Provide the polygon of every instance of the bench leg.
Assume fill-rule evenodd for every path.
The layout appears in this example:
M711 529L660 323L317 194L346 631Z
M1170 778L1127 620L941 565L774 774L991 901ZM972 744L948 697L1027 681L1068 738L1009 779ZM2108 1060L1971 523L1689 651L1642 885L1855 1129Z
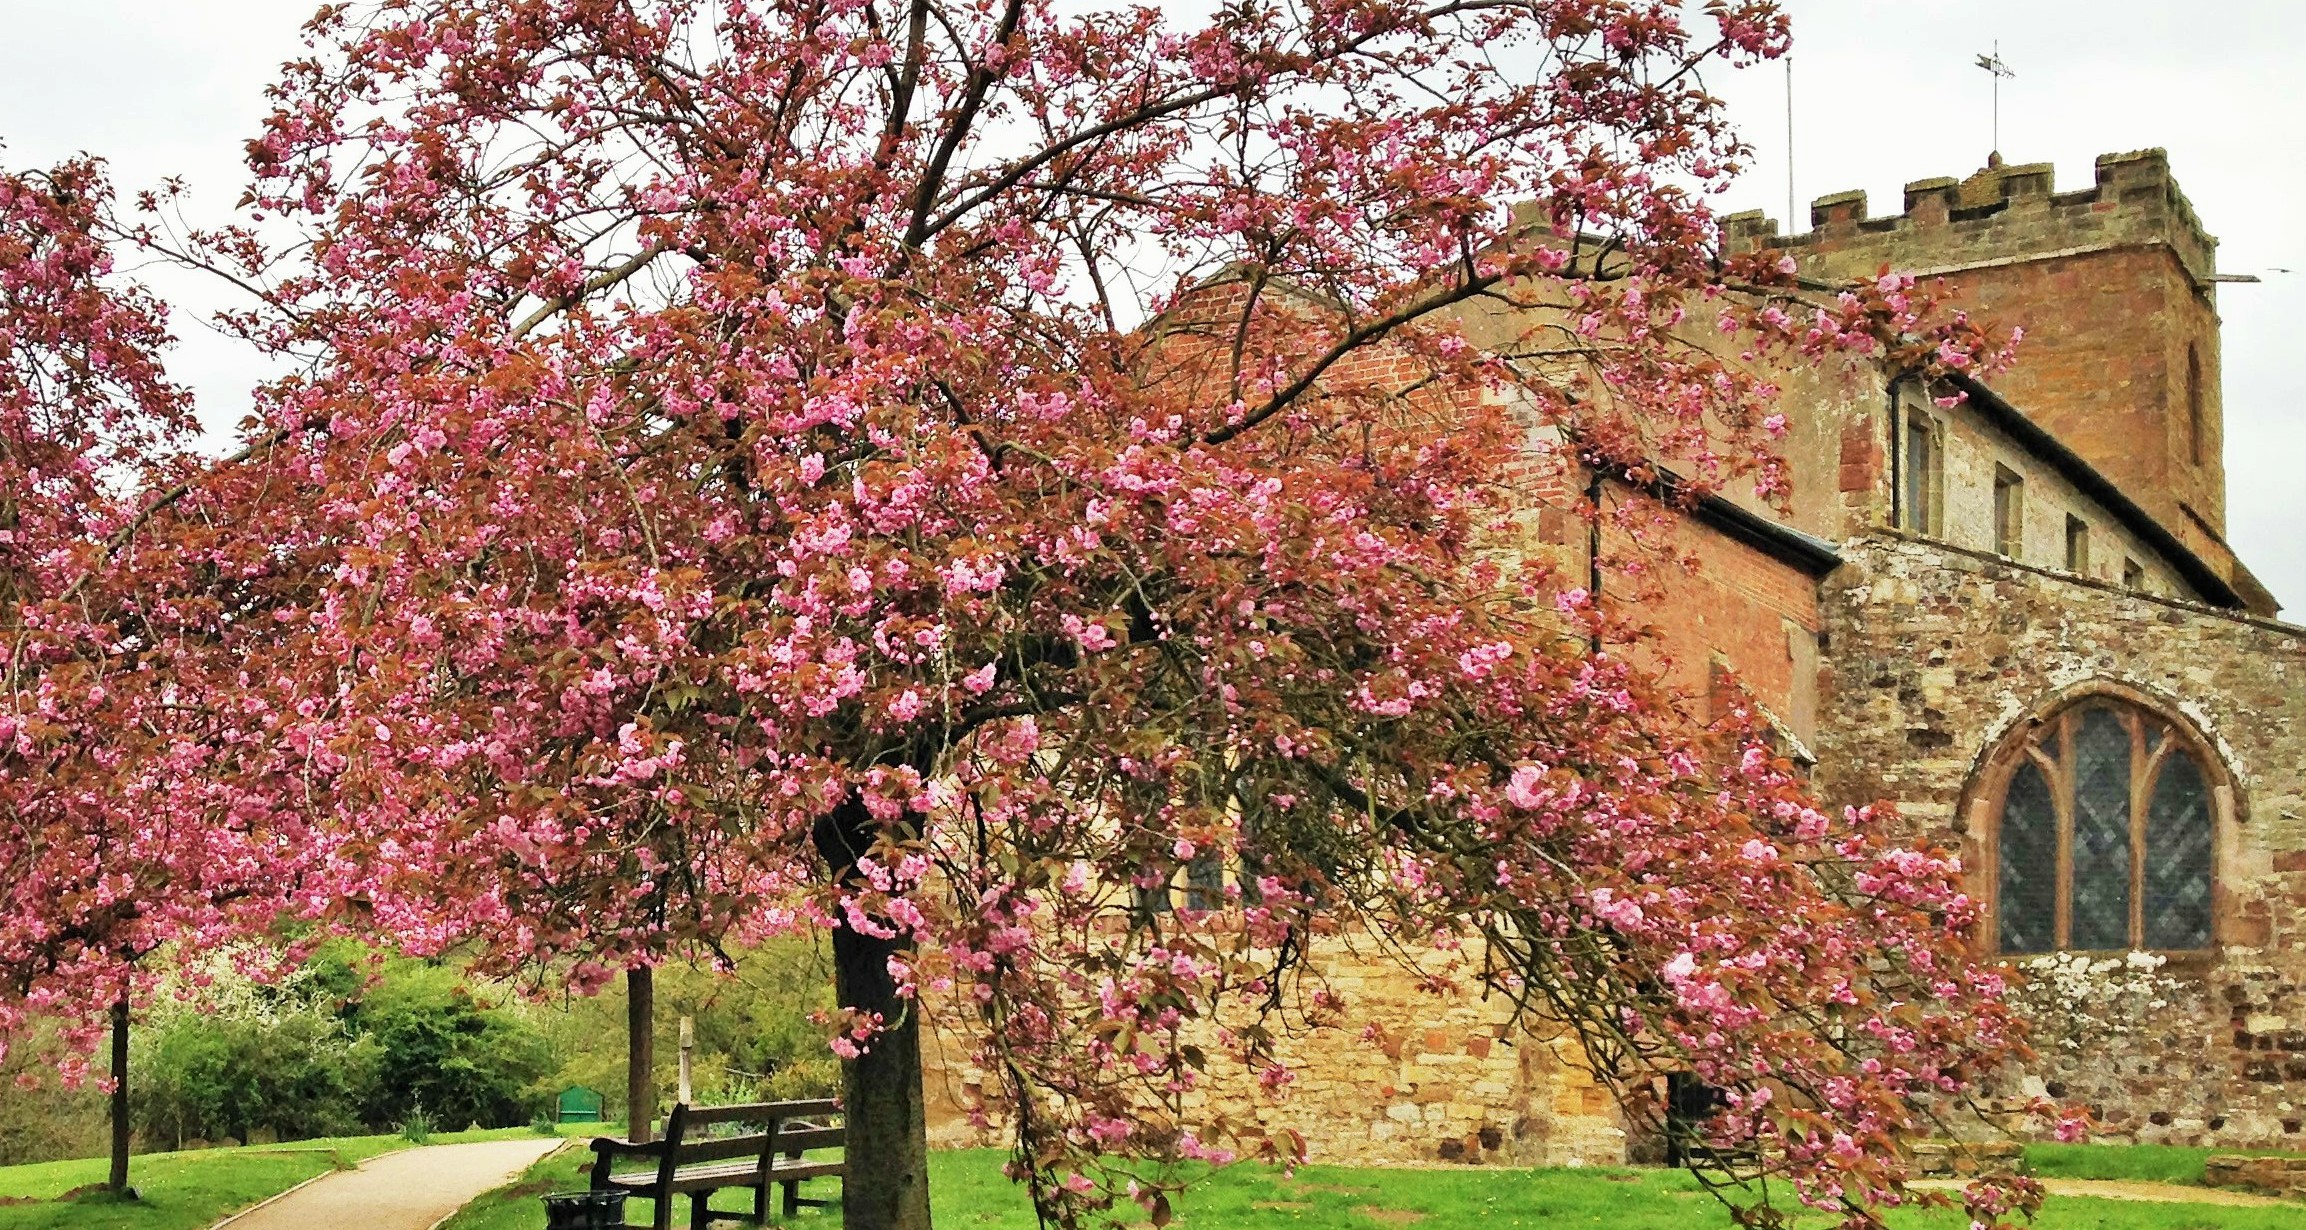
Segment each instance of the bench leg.
M798 1191L799 1180L788 1180L783 1183L783 1217L790 1219L797 1215L800 1207Z
M699 1191L691 1195L690 1218L691 1230L710 1230L713 1214L709 1207L710 1191Z

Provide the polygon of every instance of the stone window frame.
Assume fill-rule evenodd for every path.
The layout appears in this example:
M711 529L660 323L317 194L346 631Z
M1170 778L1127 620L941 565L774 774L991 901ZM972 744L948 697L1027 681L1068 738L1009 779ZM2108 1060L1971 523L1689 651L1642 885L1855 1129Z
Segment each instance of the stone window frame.
M1997 463L1994 468L1994 545L1996 553L2014 560L2022 560L2024 556L2025 496L2025 477L2007 465Z
M1999 957L2000 824L2005 796L2018 766L2029 761L2028 749L2043 730L2090 706L2128 708L2160 724L2199 767L2210 794L2210 946L2203 949L2155 950L2178 966L2201 967L2213 962L2224 947L2240 942L2227 863L2239 840L2239 824L2246 813L2239 780L2218 745L2194 720L2168 699L2116 680L2092 680L2045 695L2010 725L1980 754L1957 805L1971 896L1981 905L1973 940L1979 954ZM2133 796L2149 794L2153 781L2132 781ZM2136 910L2138 854L2133 854L2133 914ZM2062 948L2053 951L2090 951Z
M1897 528L1927 538L1944 539L1946 531L1946 470L1948 433L1943 419L1908 400L1901 403L1893 443L1900 461L1898 481L1902 489L1893 494L1898 504ZM1927 457L1917 458L1913 444L1917 432L1927 441ZM1920 503L1913 499L1916 492L1924 498Z

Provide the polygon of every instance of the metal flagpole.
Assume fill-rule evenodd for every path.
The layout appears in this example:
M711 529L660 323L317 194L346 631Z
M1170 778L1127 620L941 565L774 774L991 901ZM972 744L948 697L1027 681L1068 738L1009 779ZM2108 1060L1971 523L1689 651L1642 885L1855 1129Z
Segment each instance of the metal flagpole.
M1790 54L1785 61L1786 93L1787 161L1787 179L1788 201L1785 226L1787 233L1798 233L1802 228L1796 217L1794 116L1794 85Z

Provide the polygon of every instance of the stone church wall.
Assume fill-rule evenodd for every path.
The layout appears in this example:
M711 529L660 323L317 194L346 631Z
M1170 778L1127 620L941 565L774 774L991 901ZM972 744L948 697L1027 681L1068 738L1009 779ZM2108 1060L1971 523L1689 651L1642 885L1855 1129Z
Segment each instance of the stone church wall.
M1328 1164L1379 1165L1489 1164L1520 1166L1616 1165L1627 1157L1627 1136L1613 1098L1583 1068L1576 1042L1511 1024L1503 1001L1467 991L1441 997L1418 988L1415 978L1392 961L1361 954L1332 939L1317 948L1317 962L1331 988L1347 1000L1344 1023L1311 1035L1282 1037L1279 1052L1296 1077L1277 1098L1212 1054L1212 1076L1187 1104L1195 1120L1221 1114L1305 1135L1311 1161ZM977 1132L965 1112L984 1086L984 1076L968 1064L966 1047L952 1037L932 1035L923 1044L931 1142L940 1147L1006 1144L998 1135Z
M2088 187L2058 193L2050 164L1990 165L1964 180L1930 178L1907 184L1899 211L1870 217L1864 192L1837 193L1814 201L1806 234L1778 235L1775 223L1752 212L1726 220L1731 248L1777 248L1796 256L1806 273L1831 280L1872 278L1883 265L1937 282L1974 316L2000 327L2023 325L2028 335L2013 369L1994 377L1994 387L2114 480L2196 551L2226 570L2234 561L2222 541L2225 485L2214 272L2217 244L2185 198L2163 150L2102 155ZM2188 387L2189 349L2202 377L2196 405ZM2189 418L2200 413L2198 450Z
M2298 1147L2306 1142L2306 630L2118 589L1948 546L1881 531L1844 545L1849 564L1827 582L1821 606L1826 645L1817 785L1829 803L1895 800L1912 823L1941 842L1961 846L1974 875L1985 873L1959 802L1985 751L2042 699L2101 681L2133 689L2186 716L2216 747L2238 787L2233 823L2219 835L2215 895L2219 946L2211 958L2169 965L2176 988L2121 1044L2052 1053L1994 1091L2011 1097L2041 1091L2090 1106L2106 1132L2138 1141L2246 1147Z

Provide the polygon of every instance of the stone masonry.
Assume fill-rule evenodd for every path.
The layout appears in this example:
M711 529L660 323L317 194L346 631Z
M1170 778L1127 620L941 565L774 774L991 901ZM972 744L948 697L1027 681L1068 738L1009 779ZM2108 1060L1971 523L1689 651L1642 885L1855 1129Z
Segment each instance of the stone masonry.
M1214 1078L1188 1099L1187 1112L1200 1121L1217 1114L1256 1122L1270 1132L1302 1133L1311 1160L1328 1164L1488 1164L1553 1166L1621 1163L1628 1142L1613 1098L1586 1070L1575 1040L1511 1025L1503 1004L1468 991L1439 996L1421 989L1399 965L1332 939L1317 946L1315 958L1328 986L1346 999L1345 1022L1314 1034L1283 1034L1278 1056L1295 1077L1279 1097L1266 1093L1252 1076L1213 1056ZM965 1050L950 1037L932 1035L924 1046L931 1142L945 1148L1000 1142L970 1127L966 1113L984 1088L984 1076L968 1063Z
M2213 959L2169 966L2182 992L2145 1022L2141 1038L2118 1053L2052 1054L1996 1091L2013 1096L2042 1092L2088 1105L2107 1131L2143 1142L2259 1147L2306 1147L2306 670L2306 629L2144 594L1887 530L1843 546L1848 563L1827 582L1820 616L1833 648L1822 682L1818 789L1832 803L1892 798L1922 831L1964 850L1974 875L1984 875L1973 824L1960 805L1985 749L2045 701L2096 685L2119 685L2159 699L2208 737L2236 781L2235 822L2216 835L2217 951Z
M2209 781L2211 947L2170 954L2156 995L2115 1044L2045 1046L2036 1062L1993 1078L1989 1099L2051 1098L2087 1106L2107 1133L2144 1142L2306 1150L2306 629L2277 621L2278 607L2223 541L2224 480L2213 240L2193 213L2160 150L2099 158L2092 187L2057 193L2049 166L1990 164L1966 180L1916 180L1897 216L1868 218L1862 193L1820 198L1807 235L1783 236L1756 214L1728 220L1731 246L1785 249L1819 283L1873 276L1882 265L1945 279L1972 311L2029 333L2018 366L1987 384L1922 380L1862 360L1775 373L1792 427L1782 443L1795 494L1782 509L1732 490L1692 507L1670 544L1694 568L1642 585L1603 575L1603 601L1632 605L1651 633L1632 652L1662 667L1700 722L1750 698L1814 757L1813 785L1829 805L1894 802L1920 836L1963 852L1979 901L1993 902L2001 765L2025 733L2083 698L2114 698L2182 735ZM1274 1099L1246 1072L1217 1075L1196 1106L1302 1133L1316 1161L1551 1165L1617 1162L1644 1150L1570 1041L1507 1023L1501 1007L1469 993L1435 997L1397 966L1364 958L1334 938L1315 956L1349 1006L1343 1026L1282 1043L1297 1079ZM1536 430L1527 460L1530 546L1582 580L1594 542L1569 509L1587 483ZM929 1055L931 1133L942 1144L975 1142L965 1116L982 1082L948 1040ZM1461 321L1475 345L1505 346L1529 323L1484 310Z

